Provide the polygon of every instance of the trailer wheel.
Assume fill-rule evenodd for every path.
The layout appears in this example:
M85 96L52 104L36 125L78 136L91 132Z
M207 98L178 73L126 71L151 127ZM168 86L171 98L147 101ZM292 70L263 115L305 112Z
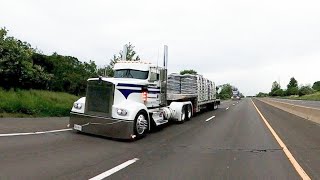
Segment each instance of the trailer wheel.
M217 110L218 108L218 103L215 102L214 105L214 110Z
M145 113L142 111L140 111L136 116L134 122L134 132L137 138L141 138L142 137L146 134L148 127L148 121L146 113Z
M187 105L186 108L186 119L189 120L191 119L192 115L192 109L190 105Z
M187 114L186 116L186 110L185 106L183 106L181 112L181 120L178 122L181 123L181 124L185 122Z

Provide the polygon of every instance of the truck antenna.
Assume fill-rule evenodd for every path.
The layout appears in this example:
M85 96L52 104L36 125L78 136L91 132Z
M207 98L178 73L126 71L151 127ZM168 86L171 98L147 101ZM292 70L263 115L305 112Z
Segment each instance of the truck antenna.
M158 67L159 55L159 48L158 48L157 61L157 69Z
M127 45L124 45L122 55L122 60L125 61L126 61L127 49Z
M166 45L164 45L164 66L163 64L165 70L166 68L167 70L168 62L168 46Z
M161 83L160 87L161 95L160 102L162 106L167 106L167 72L168 56L168 47L166 44L164 47L164 51L163 68L164 68L162 72L163 72L161 76Z

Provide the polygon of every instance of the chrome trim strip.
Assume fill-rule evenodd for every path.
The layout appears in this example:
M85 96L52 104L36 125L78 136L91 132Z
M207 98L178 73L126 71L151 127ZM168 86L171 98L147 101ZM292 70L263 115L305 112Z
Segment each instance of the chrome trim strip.
M116 86L117 89L122 89L135 90L142 90L141 86L140 88L138 87L128 87L120 86Z
M119 122L133 122L133 120L125 120L110 118L98 116L95 116L86 114L71 112L69 113L71 114L83 116L95 118L105 119L117 121L113 123L109 123L112 124ZM101 124L99 123L90 123L93 124Z

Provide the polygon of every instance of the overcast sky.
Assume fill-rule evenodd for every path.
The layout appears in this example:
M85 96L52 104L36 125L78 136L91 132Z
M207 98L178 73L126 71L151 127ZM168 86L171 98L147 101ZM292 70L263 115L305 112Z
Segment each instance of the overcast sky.
M169 72L175 72L185 69L194 69L219 84L230 83L236 86L246 95L254 95L260 91L269 92L273 81L280 81L282 87L286 86L289 80L293 76L297 79L299 84L311 84L315 81L320 79L320 0L270 0L266 1L258 0L208 0L184 1L162 0L157 1L147 0L44 0L0 0L0 27L6 27L9 31L9 36L13 36L29 43L46 54L56 53L74 56L83 61L93 60L100 66L108 64L112 55L120 51L125 43L131 42L136 46L136 50L142 59L156 63L162 61L163 45L167 44L169 48Z

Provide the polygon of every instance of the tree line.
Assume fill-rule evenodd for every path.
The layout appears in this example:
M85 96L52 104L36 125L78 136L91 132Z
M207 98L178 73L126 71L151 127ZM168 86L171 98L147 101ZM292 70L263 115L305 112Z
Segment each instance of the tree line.
M55 91L66 92L77 95L84 94L85 92L87 79L91 77L96 77L100 75L109 76L113 76L113 66L117 61L122 59L122 51L112 57L109 64L102 68L98 68L94 61L84 62L79 61L76 57L70 56L66 56L55 53L51 55L46 55L42 53L37 49L34 48L28 43L7 35L8 31L6 28L0 28L0 87L6 90L12 89L16 90L21 89L35 89ZM138 60L140 59L134 50L134 47L130 42L127 46L127 60Z
M120 51L111 58L109 64L99 68L94 61L84 62L79 61L77 57L61 55L56 52L50 55L43 54L42 52L34 48L28 43L7 35L8 31L6 28L0 28L0 87L6 90L33 89L66 92L76 95L84 95L86 88L86 83L88 78L100 76L113 77L114 73L113 67L116 62L123 59L123 51ZM220 92L216 95L222 99L231 99L233 86L229 84L220 85ZM126 60L136 61L140 60L140 58L134 49L135 47L129 42L126 46ZM198 74L195 70L189 69L191 70L182 70L180 74Z
M277 81L274 81L272 84L271 91L268 93L259 92L256 96L258 97L275 96L281 96L279 97L286 96L293 96L291 95L301 96L310 94L320 91L320 81L318 81L314 82L312 86L310 85L302 85L298 86L298 81L293 77L292 77L287 85L287 87L286 89L282 89L280 85Z

